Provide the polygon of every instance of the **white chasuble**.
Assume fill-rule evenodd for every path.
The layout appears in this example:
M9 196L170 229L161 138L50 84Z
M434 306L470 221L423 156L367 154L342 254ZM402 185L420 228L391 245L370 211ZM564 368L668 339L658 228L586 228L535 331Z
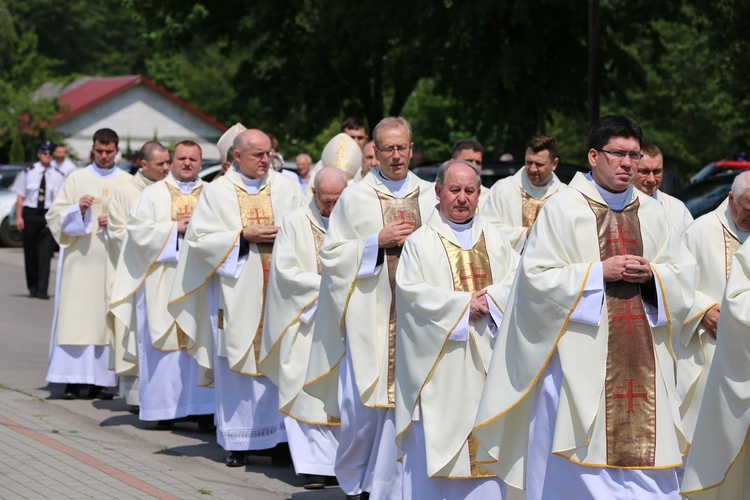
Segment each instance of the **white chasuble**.
M320 284L321 267L318 256L326 231L323 221L312 197L307 204L293 211L283 219L274 245L273 258L268 287L263 337L260 354L260 370L279 388L279 411L306 424L327 425L338 425L338 420L325 413L322 402L302 391L308 364Z
M678 235L682 235L688 226L693 222L693 218L690 212L682 201L660 190L657 190L654 197L664 208L667 213L669 219L676 231Z
M109 241L108 252L110 262L113 266L117 265L127 233L126 226L130 208L146 186L154 184L139 172L130 179L130 180L117 186L112 193L108 209L108 224L107 229ZM134 335L135 325L135 312L133 308L131 318L124 322L112 318L114 335L112 349L112 366L116 373L123 376L137 376L136 339ZM116 272L116 271L108 276L108 297L111 305L111 294Z
M553 173L547 185L543 187L537 187L532 185L528 178L525 166L512 176L498 181L489 189L490 193L484 205L479 208L485 223L492 224L504 232L515 249L520 252L524 247L529 229L533 224L544 203L553 195L566 187Z
M697 270L695 299L679 338L674 339L677 358L677 387L681 402L680 408L685 432L690 442L695 431L696 421L716 344L701 324L702 317L710 308L721 303L734 254L746 240L748 233L738 230L732 219L727 199L717 209L701 217L688 227L681 238L697 262Z
M127 226L127 238L118 264L111 305L112 314L122 323L129 321L136 306L137 291L144 286L150 343L156 349L162 351L175 351L187 347L187 338L178 328L173 317L168 313L167 306L177 265L178 249L177 224L180 219L191 214L203 188L203 182L199 179L190 193L183 194L170 173L165 179L146 188L131 208Z
M617 465L626 461L611 460L618 451L609 449L607 418L612 411L630 413L630 400L636 405L642 400L627 379L618 382L624 396L615 403L607 385L610 375L610 326L617 318L609 300L588 307L596 308L598 321L582 321L573 315L579 302L585 301L589 288L588 281L596 266L601 271L600 227L589 200L601 205L606 205L592 181L579 173L567 189L561 191L547 202L540 213L525 249L497 341L473 432L480 442L477 459L509 484L522 489L525 484L532 394L554 354L558 354L562 367L562 379L552 440L552 454L582 465L603 468L664 469L679 466L687 446L681 427L674 377L675 366L670 337L678 334L693 299L695 262L681 243L657 202L630 187L625 193L625 208L638 201L635 219L639 227L642 254L650 263L659 300L659 313L664 319L651 326L654 382L652 387L655 409L653 448L647 466ZM627 363L628 352L620 348L619 355Z
M58 277L59 289L54 320L55 330L53 334L57 345L109 345L112 340L112 330L107 318L109 304L107 300L107 276L114 275L114 264L110 262L107 250L109 244L106 228L99 227L97 220L100 215L107 214L110 196L118 185L129 182L133 176L115 167L103 175L102 170L91 166L72 172L67 178L46 216L49 227L55 239L62 249L62 274ZM85 195L94 196L94 202L82 216L79 206L79 199Z
M471 434L495 340L493 330L495 324L490 316L469 323L467 340L455 340L453 334L468 315L469 305L474 293L486 289L488 303L502 314L520 258L504 234L475 216L471 229L471 247L463 250L452 229L436 210L425 224L406 240L397 273L397 299L398 321L396 357L396 411L397 443L403 448L402 440L412 424L413 415L418 414L424 429L424 451L428 476L443 478L467 478L494 477L491 473L472 461L477 444Z
M169 309L188 338L188 350L205 370L213 369L213 331L216 330L216 354L228 360L229 368L234 372L247 375L261 375L256 366L261 337L264 299L267 277L270 267L271 245L249 243L249 252L245 255L239 255L243 227L249 224L272 224L281 220L285 215L301 205L303 195L290 179L270 170L260 182L258 194L248 195L242 179L236 170L230 169L225 175L205 188L193 213L184 241L170 298ZM208 296L212 292L206 287L211 283L217 284L218 310L209 310Z
M418 227L433 212L435 203L434 186L410 173L406 177L405 197L396 198L383 181L378 169L374 170L361 181L346 188L332 211L329 227L320 254L322 267L321 288L310 359L304 390L324 402L326 412L335 416L339 414L337 396L340 363L345 351L344 337L353 363L357 389L362 405L373 408L392 408L395 395L395 311L393 299L395 274L400 248L387 249L383 254L383 261L372 274L359 272L368 248L378 249L367 241L377 241L377 236L387 222L401 219Z
M699 413L694 437L688 458L681 486L682 494L691 499L750 499L750 457L748 453L750 437L750 246L746 243L735 253L721 308L716 347Z

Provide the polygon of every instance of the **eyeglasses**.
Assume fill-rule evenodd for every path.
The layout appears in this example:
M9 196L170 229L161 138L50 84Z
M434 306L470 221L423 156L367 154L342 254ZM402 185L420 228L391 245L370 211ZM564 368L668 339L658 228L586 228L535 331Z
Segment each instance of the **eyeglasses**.
M375 143L374 147L381 152L389 156L393 154L396 150L401 154L407 153L405 152L409 150L410 145L405 145L389 146L382 148L376 145Z
M619 150L611 151L600 149L600 151L609 155L617 162L623 161L626 156L630 158L631 161L635 163L642 159L644 155L639 152L631 152Z

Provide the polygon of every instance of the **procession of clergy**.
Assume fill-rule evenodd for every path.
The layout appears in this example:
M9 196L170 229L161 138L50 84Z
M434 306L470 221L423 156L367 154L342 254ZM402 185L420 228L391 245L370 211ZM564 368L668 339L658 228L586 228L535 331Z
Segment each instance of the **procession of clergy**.
M202 150L194 141L179 142L171 153L155 141L142 146L140 169L133 177L115 166L119 137L108 128L93 135L94 163L67 176L45 218L60 249L48 381L66 384L62 398L109 397L114 386L143 419L167 429L177 420L192 419L215 430L219 446L228 451L227 466L246 466L248 455L265 454L279 464L291 456L296 473L307 477L307 489L337 484L351 499L500 499L509 485L526 490L526 499L616 499L707 498L750 499L750 458L746 447L750 418L750 247L742 245L750 232L750 172L737 177L727 201L694 222L682 203L660 191L664 160L658 148L643 143L641 126L627 116L600 117L589 133L588 173L578 173L566 187L553 173L558 161L556 139L537 135L528 142L524 168L488 189L480 187L481 145L471 140L457 142L452 159L440 165L434 185L408 171L413 147L411 125L401 117L384 118L372 131L372 139L345 130L329 141L307 182L271 168L272 142L266 133L236 124L218 141L228 168L208 185L199 180Z

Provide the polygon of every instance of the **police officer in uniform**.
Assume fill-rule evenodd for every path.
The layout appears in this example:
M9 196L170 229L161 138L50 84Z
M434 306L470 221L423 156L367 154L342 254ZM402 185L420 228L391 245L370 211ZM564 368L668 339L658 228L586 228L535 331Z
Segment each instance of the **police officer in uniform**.
M16 224L22 234L25 262L26 281L30 297L49 299L48 290L50 263L54 250L54 240L47 226L45 215L63 183L65 176L52 162L55 145L47 140L39 145L37 156L39 161L28 167L18 175L13 184L13 191L17 194L16 211Z

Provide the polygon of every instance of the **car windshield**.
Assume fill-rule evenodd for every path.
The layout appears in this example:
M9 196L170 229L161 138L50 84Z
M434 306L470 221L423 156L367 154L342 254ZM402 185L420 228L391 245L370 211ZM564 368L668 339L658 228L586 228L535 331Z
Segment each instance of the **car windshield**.
M0 172L0 190L5 190L10 189L12 185L17 174L17 172Z

